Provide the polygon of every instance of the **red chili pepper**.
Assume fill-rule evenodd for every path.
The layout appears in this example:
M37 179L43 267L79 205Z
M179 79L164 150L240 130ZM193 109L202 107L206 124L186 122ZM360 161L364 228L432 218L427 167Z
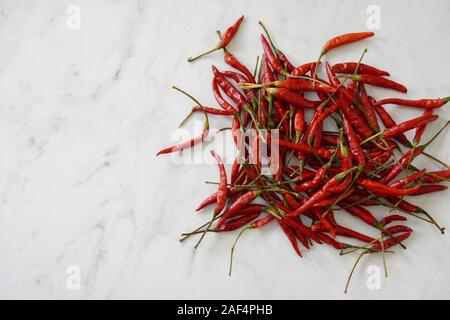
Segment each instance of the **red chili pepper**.
M236 182L239 176L239 172L240 168L239 158L237 157L236 157L233 163L231 170L230 178L230 182L232 185L236 184Z
M367 224L372 226L376 226L379 224L375 217L367 210L365 208L358 206L352 206L344 209L352 215L358 218Z
M215 192L204 200L197 208L196 211L199 211L209 205L217 202L217 192ZM227 195L232 196L236 194L238 192L236 188L232 187L228 187L227 190Z
M217 214L221 212L225 205L225 204L227 197L227 179L225 167L221 158L215 151L211 150L210 153L211 151L212 156L216 159L219 170L220 177L219 182L220 180L217 193L217 204L215 210L215 214Z
M417 186L409 188L400 189L392 187L388 185L383 184L374 180L363 178L358 178L356 182L367 190L369 190L378 195L385 196L404 196L413 194L418 191L420 186Z
M310 68L316 64L316 62L311 62L313 63L309 63L303 64L293 70L291 73L292 76L302 76L306 74L306 73L312 69Z
M228 221L224 224L219 227L215 228L219 231L222 232L226 232L233 231L240 228L245 225L257 218L260 214L261 213L256 213L248 215L247 215L236 218Z
M425 176L422 177L423 182L428 183L432 183L439 182L445 180L450 179L450 169L445 170L426 173Z
M383 135L385 138L394 137L401 133L405 132L426 124L437 119L439 117L436 115L432 115L428 116L422 116L409 120L403 122L397 125L387 129L383 131Z
M276 48L278 60L282 62L284 66L287 71L292 72L295 68L295 67L287 58L284 53L277 49Z
M427 125L428 124L425 124L418 127L417 127L413 140L413 146L415 146L419 145L420 142ZM423 116L429 116L433 115L433 109L426 109L423 114Z
M336 232L335 228L332 224L328 219L328 216L324 216L322 212L318 209L313 209L313 211L317 219L321 222L324 227L332 236L334 239L336 236Z
M294 129L296 133L296 137L295 141L298 141L305 128L305 120L304 109L302 108L296 108L294 112Z
M277 140L277 141L280 147L284 147L290 149L300 151L307 154L316 154L320 157L325 159L329 159L332 155L332 152L324 148L317 148L311 147L304 143L294 143L286 140L280 139Z
M443 185L419 185L421 186L417 186L417 190L411 194L409 194L414 196L427 194L430 193L441 191L448 189L448 187Z
M261 34L261 40L265 56L266 56L270 64L274 71L280 74L284 74L287 75L287 74L280 62L273 52L270 46L270 45L264 36L264 35Z
M259 190L255 190L257 191L248 191L235 200L226 210L222 215L220 219L219 220L217 227L220 228L220 226L224 224L227 219L243 209L252 201L263 192Z
M342 180L351 172L350 170L339 173L325 183L319 190L312 194L310 198L300 207L295 210L288 215L293 216L297 216L311 209L314 204L325 199L333 193L330 189L335 188L339 185Z
M403 225L393 225L395 226L388 227L386 230L391 234L396 234L404 232L413 232L413 228L412 230L410 227Z
M191 147L201 142L207 137L209 130L207 129L202 132L202 134L194 138L176 145L169 147L159 151L156 156L158 156L162 154L166 154L174 152L183 150Z
M229 103L223 98L220 92L218 87L216 78L213 78L212 83L212 89L216 100L221 107L229 114L234 114L236 111L236 109Z
M396 214L392 214L388 216L387 216L380 220L380 224L384 226L385 226L391 223L391 222L398 221L406 221L407 219L406 217Z
M366 235L362 234L358 232L344 227L339 225L335 225L336 234L342 236L359 240L364 242L369 243L375 240L375 239ZM319 224L315 224L312 226L312 230L316 232L326 232L325 228L321 223Z
M411 234L411 232L407 232L400 235L396 236L395 235L395 240L391 238L388 239L383 241L383 246L380 241L374 244L371 249L374 251L379 251L386 250L390 248L398 243L403 241L407 239Z
M237 104L239 108L242 108L243 106L247 101L246 97L235 87L231 84L221 72L214 66L212 66L212 69L217 83L219 87L221 87L224 92Z
M293 105L297 107L310 108L316 108L320 103L321 102L309 100L298 94L288 89L284 88L266 88L265 90L269 93L273 95L277 98L283 101Z
M372 131L362 113L358 109L353 107L353 106L343 103L342 104L342 109L344 113L345 116L351 124L352 127L360 134L365 138L368 138L372 136Z
M339 242L325 234L326 233L317 232L317 234L321 240L325 243L330 245L334 247L335 249L342 250L346 249L350 247L349 245L342 243Z
M356 160L361 171L365 166L366 160L366 159L355 132L352 127L345 114L344 115L344 129L347 134L347 137L350 149L352 155Z
M331 39L326 42L321 51L319 59L326 53L335 48L343 45L361 40L374 36L374 32L360 32L356 33L349 33L341 35L338 36Z
M390 128L396 126L397 124L386 110L383 107L375 105L374 107L380 118L386 128ZM394 137L396 139L405 146L412 147L411 143L410 143L407 138L404 134L400 134Z
M251 224L250 224L249 228L260 228L269 223L275 218L273 215L270 214L266 216L255 221Z
M394 150L394 147L390 147L389 149L377 156L373 158L366 162L365 168L364 168L366 172L369 172L379 166L384 164L390 159L393 154Z
M297 241L295 234L291 229L289 225L288 225L282 220L277 219L277 221L282 229L284 233L285 233L289 240L296 253L301 257L302 257L302 255L299 249Z
M311 229L306 226L298 219L289 215L287 215L284 219L285 222L294 229L307 236L312 238L313 240L319 244L322 244L322 242L316 233L314 233Z
M431 109L438 108L444 105L448 102L450 101L450 97L444 97L446 98L430 99L409 100L397 98L393 98L383 99L377 102L377 105L393 104L398 105L413 107L420 108L429 108Z
M201 112L205 112L209 114L224 116L234 115L233 114L225 110L215 109L217 108L208 107L202 106L204 107L198 106L194 106L192 109L192 111Z
M358 63L354 62L347 62L343 63L338 63L332 66L332 68L335 73L354 74L355 70L358 65ZM360 63L359 65L358 74L367 74L379 76L390 76L389 72L384 71L371 66L366 64Z
M311 91L329 93L333 93L336 89L327 84L321 82L317 82L301 79L287 79L285 80L280 80L270 83L271 86L285 88L290 90L299 91Z
M425 169L423 169L410 175L404 178L399 180L394 183L391 183L390 186L396 188L401 188L419 179L425 173Z
M212 49L205 52L194 57L192 57L188 58L188 62L191 62L196 60L199 58L226 47L231 41L237 32L244 18L243 14L234 24L227 28L218 44Z
M358 74L360 75L349 76L352 80L376 86L390 89L405 93L407 92L407 88L401 84L386 78L381 77L372 75L362 74Z
M365 88L364 84L360 83L358 87L358 95L360 102L360 104L364 111L367 116L368 122L370 126L374 131L378 132L380 128L379 127L376 114L375 109L369 98L365 89Z
M244 74L247 79L247 81L251 83L255 83L256 82L254 78L252 73L249 71L247 67L240 63L241 62L230 53L231 52L226 51L224 57L224 62L232 67L237 70Z
M315 175L313 179L308 181L303 182L303 183L298 185L294 190L294 191L298 193L304 191L313 189L319 186L323 180L325 176L328 167L329 166L325 165L318 170L317 170Z
M232 71L223 71L222 74L226 77L230 78L237 83L243 83L247 82L247 78L244 76L236 72ZM249 89L244 89L244 93L247 97L247 98L250 102L253 98L254 97L253 90Z

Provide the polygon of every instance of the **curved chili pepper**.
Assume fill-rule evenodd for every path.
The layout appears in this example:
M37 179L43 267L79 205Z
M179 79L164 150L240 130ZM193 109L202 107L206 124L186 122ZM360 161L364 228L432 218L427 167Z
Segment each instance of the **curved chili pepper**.
M218 103L226 112L230 114L234 114L236 111L235 107L234 107L223 98L220 92L218 87L216 78L213 78L212 83L212 88L215 98Z
M371 248L371 250L375 251L379 251L386 250L390 248L398 243L403 241L407 239L412 233L413 232L407 232L400 235L396 236L395 235L395 240L391 238L388 239L383 241L383 246L380 241L374 244Z
M304 109L302 108L296 108L294 112L294 119L293 123L295 132L296 133L296 137L295 141L298 141L305 128L305 118Z
M239 158L237 157L236 157L232 165L230 177L230 182L232 185L236 184L236 182L239 176L239 172L240 168Z
M224 116L228 116L233 115L234 111L231 113L225 110L215 109L217 108L208 107L202 106L204 107L198 106L194 106L192 109L192 111L201 112L205 112L209 114Z
M389 149L377 156L373 158L366 162L364 169L367 173L368 172L374 169L379 166L384 164L390 159L393 154L395 148L394 147L390 147Z
M396 98L391 98L379 100L377 103L377 105L393 104L397 105L413 107L420 108L429 108L431 109L438 108L444 105L448 102L450 101L450 95L449 97L433 99L427 99L411 100Z
M376 86L390 89L405 93L407 92L407 88L401 84L396 82L389 79L378 76L365 74L361 74L357 75L349 76L352 80Z
M291 229L289 225L286 224L283 220L277 219L277 221L285 234L289 240L296 253L301 257L302 257L302 255L299 249L297 241L295 234Z
M337 36L327 41L322 48L319 60L324 54L337 47L350 43L365 39L374 36L374 32L359 32L355 33L349 33Z
M306 63L301 65L293 70L291 73L292 76L301 76L305 75L308 71L310 71L312 66L315 66L316 62L311 62L313 63Z
M386 128L390 128L396 126L397 124L389 114L382 106L377 106L375 103L374 107L380 118L382 122ZM394 137L396 139L405 146L412 147L411 143L410 143L407 138L404 134L400 134Z
M359 240L363 242L369 243L374 241L375 239L366 235L362 234L358 232L339 225L335 225L336 234L342 236ZM315 223L317 224L312 225L312 229L316 232L326 232L326 230L324 226L320 223Z
M364 178L358 178L356 182L367 190L369 190L378 195L389 196L403 196L410 195L415 193L419 191L420 186L416 186L414 187L401 189L392 187L370 179Z
M227 219L243 209L252 201L263 192L259 190L255 190L257 191L248 191L235 200L226 210L222 215L220 219L219 220L217 227L220 228L220 226L224 224Z
M333 65L332 68L335 73L354 74L357 66L358 66L358 62L346 62L344 63L338 63ZM367 74L379 76L390 76L389 72L384 71L376 68L367 64L359 63L358 75L359 74Z
M247 102L247 98L235 87L226 78L215 66L212 66L212 70L214 74L217 83L219 87L221 87L224 92L237 104L239 108L242 108L245 103Z
M312 210L314 213L316 217L322 224L327 232L329 232L332 236L334 239L336 236L336 232L335 228L329 220L327 215L323 215L323 214L318 208Z
M200 204L197 208L196 211L199 211L209 205L217 202L217 197L218 193L216 192L209 196L203 201ZM236 188L232 187L228 187L227 190L227 195L231 196L235 195L238 191Z
M355 132L345 114L344 115L344 129L347 134L348 143L350 148L350 151L353 156L356 160L360 169L358 170L362 170L365 166L366 161L364 153L361 147Z
M387 129L383 131L383 135L385 138L394 137L401 133L405 132L426 124L437 119L439 117L436 115L424 115L426 116L422 116L409 120L405 121L397 125Z
M342 109L344 113L345 116L351 124L354 129L365 138L368 138L372 136L372 131L362 113L356 108L355 108L348 104L342 103Z
M380 220L380 224L384 226L385 226L391 223L391 222L398 221L406 221L407 219L406 217L396 214L392 214L388 216L387 216ZM387 230L389 231L392 233L394 233L390 231L391 230Z
M266 88L265 90L279 99L283 101L293 105L297 107L310 108L316 108L320 103L321 102L309 100L298 94L288 89L284 88Z
M281 64L278 59L273 52L270 46L270 45L262 33L261 35L261 42L263 47L264 53L274 71L280 74L285 74L286 76L286 72Z
M426 173L425 176L422 177L423 182L427 183L431 183L440 182L444 180L450 179L450 169L446 169L448 170L437 171Z
M247 82L247 81L246 77L236 72L232 71L223 71L222 74L226 77L230 78L237 83L243 83ZM248 100L251 101L253 98L254 97L253 90L249 89L242 89L244 90L244 94L246 95Z
M231 41L237 32L244 18L243 14L234 24L227 28L218 44L212 49L205 52L194 57L192 57L188 58L188 62L191 62L196 60L201 57L205 56L213 52L222 49L220 48L225 48Z
M419 178L425 173L425 169L423 169L408 176L395 182L396 183L391 183L390 186L396 188L401 188L415 181Z
M219 184L217 194L217 204L215 210L214 209L215 214L217 214L221 212L225 205L225 204L227 197L227 179L225 167L221 158L214 150L210 150L212 156L216 159L219 171L220 176L219 180Z
M348 245L337 241L324 233L318 232L317 233L317 234L321 240L325 243L330 245L336 249L341 250L342 250L352 247Z
M272 215L270 214L266 216L255 221L249 225L249 228L260 228L272 221L272 220L276 218Z
M324 148L317 148L311 147L304 143L294 143L286 140L280 139L277 140L279 146L294 150L300 151L307 154L316 154L320 157L325 159L329 159L332 155L332 152Z
M323 180L325 176L328 167L329 166L325 165L318 170L317 170L315 175L313 179L302 183L295 188L294 187L294 191L299 193L300 192L313 189L319 186Z
M207 136L209 132L208 128L202 132L202 134L194 138L176 145L169 147L159 151L156 156L158 156L162 154L166 154L174 152L183 150L191 147L203 141Z
M364 84L360 83L359 82L358 89L358 95L361 107L363 108L367 117L369 124L372 129L373 130L377 132L380 129L378 124L377 117L375 111L375 109L370 100L365 89L365 88Z
M417 190L411 194L409 194L414 196L427 194L430 193L441 191L448 189L448 187L443 185L419 185L421 186L417 186Z
M413 146L415 146L419 145L420 142L427 125L427 123L416 128L416 131L413 140ZM426 109L423 114L423 116L429 116L433 115L433 109Z
M389 233L394 234L405 232L413 232L413 228L412 230L410 227L403 225L395 225L390 227L389 227L386 229Z
M277 49L276 50L278 59L284 64L285 70L286 68L288 72L292 72L295 68L295 67L287 58L283 52Z
M316 203L325 199L333 193L330 189L337 187L344 178L350 174L350 170L339 173L325 183L319 190L312 194L310 198L300 207L288 214L291 216L297 216L305 212L310 209Z
M303 224L300 220L296 218L291 216L288 213L284 219L285 222L294 229L307 236L312 238L316 243L321 244L322 244L322 242L315 232L314 233L311 229L304 225Z
M303 79L287 79L285 80L278 80L270 83L271 86L285 88L290 90L301 91L311 91L328 93L332 93L337 90L330 85L320 82L316 82Z
M247 81L251 83L255 83L256 82L253 75L248 69L247 67L240 63L241 62L230 53L231 52L226 51L224 57L224 62L230 66L244 74L247 79Z
M218 226L215 230L222 232L226 232L233 231L240 228L245 225L257 218L260 214L261 213L254 213L252 214L243 216L233 219L230 220L224 224L219 227Z

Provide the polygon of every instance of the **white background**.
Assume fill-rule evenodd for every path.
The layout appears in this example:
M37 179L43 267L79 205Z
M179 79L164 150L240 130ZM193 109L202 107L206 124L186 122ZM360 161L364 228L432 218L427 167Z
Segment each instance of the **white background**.
M328 38L342 33L367 30L368 5L378 5L381 15L380 28L373 39L336 50L325 58L332 62L356 60L365 46L370 50L364 61L390 71L393 79L406 84L409 98L450 96L449 69L450 2L446 1L213 1L10 1L0 0L0 298L186 298L228 299L255 298L273 299L338 298L450 298L449 278L450 246L448 235L442 236L430 225L410 218L408 223L415 231L405 250L395 248L396 254L388 256L389 279L381 279L381 290L369 290L366 285L368 266L382 266L380 256L367 257L357 269L348 294L343 294L344 283L356 256L340 257L333 248L316 245L300 259L275 224L246 234L238 245L233 277L227 276L229 251L235 234L207 236L199 249L194 253L194 241L178 242L180 233L194 228L209 219L210 209L200 215L194 212L196 205L216 188L203 182L217 179L216 165L175 165L169 156L154 157L157 151L171 143L172 132L193 104L169 88L173 83L193 93L205 104L216 106L210 89L211 63L224 68L221 51L192 64L186 62L187 57L216 44L215 29L224 29L243 13L247 17L229 49L251 68L260 50L258 20L263 20L269 28L277 45L297 64L312 61ZM415 199L416 203L430 211L445 225L450 226L447 191ZM444 134L429 150L449 163L449 134ZM74 30L67 27L69 5L81 8L81 28ZM71 265L79 267L81 284L78 291L67 285ZM394 114L397 120L420 114L418 110L398 107ZM438 111L442 119L430 126L425 139L448 118L447 106ZM366 232L372 232L352 218L337 214L338 219ZM378 98L401 96L393 91L368 89ZM226 122L211 118L212 127L222 127ZM421 158L416 165L427 163L429 169L440 169Z

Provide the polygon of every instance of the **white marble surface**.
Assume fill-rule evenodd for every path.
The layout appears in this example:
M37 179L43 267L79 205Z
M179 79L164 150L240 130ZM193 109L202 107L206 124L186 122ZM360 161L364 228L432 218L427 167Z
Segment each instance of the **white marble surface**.
M216 42L215 29L222 29L242 13L248 16L230 49L250 66L260 50L258 19L265 21L278 44L296 64L314 59L325 39L341 33L366 30L367 6L378 5L381 11L381 28L374 39L366 42L369 53L364 61L392 71L392 78L407 84L411 98L449 96L450 6L449 1L213 1L209 0L187 1L26 1L0 0L0 298L225 298L265 298L270 299L345 298L450 298L450 242L448 236L441 236L432 226L410 219L409 224L416 230L406 252L399 249L388 259L389 279L382 279L381 290L368 290L366 269L371 265L382 266L380 257L366 258L357 270L348 295L343 294L344 283L355 256L340 257L329 247L315 247L299 260L275 225L246 235L238 246L234 276L227 277L229 250L235 234L222 236L208 235L200 249L194 253L194 242L178 243L179 234L205 222L210 212L198 216L193 212L197 203L215 188L202 182L217 179L216 166L172 164L169 157L155 158L156 151L171 143L171 134L192 104L169 88L173 83L187 89L209 105L214 101L209 89L212 63L223 66L220 52L191 65L186 62L187 57ZM450 226L448 192L418 199L419 204L434 213L444 225ZM332 61L357 59L363 44L340 49L327 57ZM67 9L71 4L81 8L81 28L75 31L67 27ZM450 135L445 134L431 150L448 162ZM67 285L69 266L79 266L81 286L78 291ZM401 110L398 119L412 115L412 110ZM438 111L444 120L449 116L448 108ZM384 91L373 91L378 97L395 93ZM430 128L437 129L443 120Z

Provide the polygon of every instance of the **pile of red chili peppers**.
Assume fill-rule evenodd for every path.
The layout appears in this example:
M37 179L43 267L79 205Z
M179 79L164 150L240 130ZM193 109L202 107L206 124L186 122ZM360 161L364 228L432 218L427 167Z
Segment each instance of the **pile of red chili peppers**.
M236 241L245 230L262 228L270 223L277 224L299 256L316 244L326 244L344 253L359 251L361 255L378 252L387 253L395 244L405 248L404 242L414 231L402 223L410 216L432 223L444 234L444 230L430 214L405 198L441 191L448 188L441 184L450 178L450 169L445 163L427 153L426 149L448 123L428 142L423 143L421 138L427 125L438 118L437 110L449 101L450 97L433 99L410 100L394 98L376 100L366 91L366 87L375 86L406 93L406 87L388 78L389 73L361 62L367 49L363 53L359 61L332 64L320 61L328 52L340 46L374 36L374 32L360 32L341 35L327 41L320 52L318 60L294 66L280 49L275 47L264 25L260 22L265 34L261 35L263 54L257 61L255 72L251 71L226 49L244 20L242 16L222 34L217 32L221 40L212 50L193 58L188 58L190 62L215 51L223 51L224 62L232 68L226 71L212 66L212 90L219 108L205 106L183 90L173 87L189 96L196 104L191 112L202 112L205 117L204 131L198 137L160 151L158 155L182 150L203 142L209 133L208 114L230 118L237 155L232 165L229 179L222 159L215 151L210 152L217 162L220 177L217 192L209 196L198 206L197 212L210 205L215 205L212 219L192 232L183 234L181 241L194 234L201 235L198 245L207 232L221 233L241 229ZM279 166L272 175L262 174L258 146L262 141L268 145L272 135L256 135L253 141L243 144L239 141L244 133L250 130L278 130L277 138ZM369 236L337 222L335 215L348 214L377 229L378 237ZM408 107L423 109L423 115L397 124L389 110ZM429 157L443 166L443 170L430 172L413 166L413 160L420 155ZM369 210L375 206L386 207L384 218L379 219ZM409 131L415 132L412 142L404 134ZM335 130L325 130L325 123L332 124ZM308 118L305 114L306 109L312 110L312 116ZM318 69L323 69L326 77L320 77Z

